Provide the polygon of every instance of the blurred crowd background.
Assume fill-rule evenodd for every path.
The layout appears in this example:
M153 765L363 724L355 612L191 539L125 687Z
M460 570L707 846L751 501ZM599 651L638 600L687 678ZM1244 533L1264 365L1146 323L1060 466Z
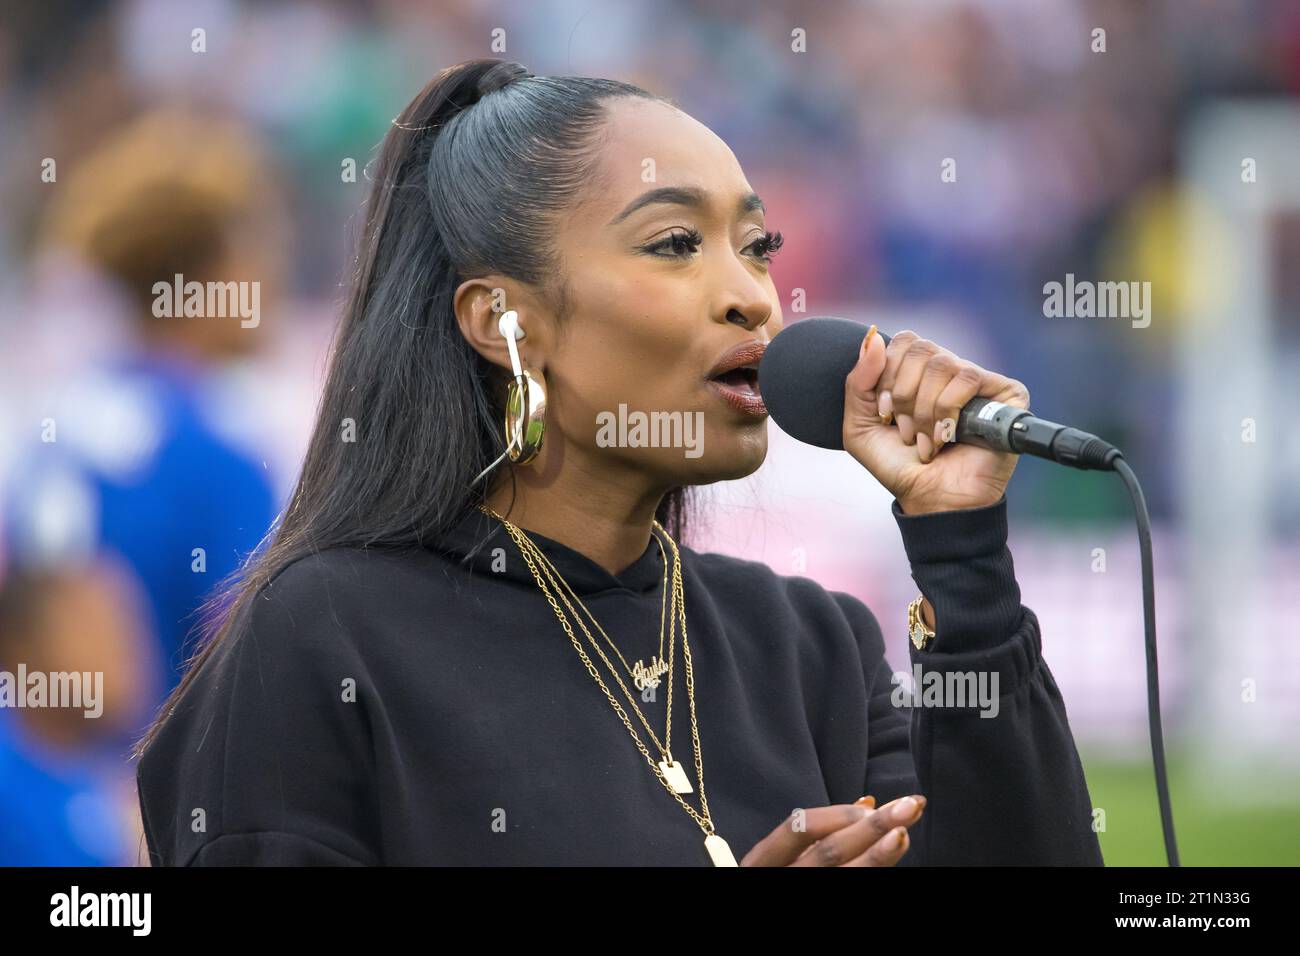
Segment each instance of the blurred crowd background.
M0 670L103 671L104 714L0 708L0 865L144 863L128 749L179 676L209 591L261 540L285 500L303 453L368 185L363 169L394 116L438 69L480 55L519 60L537 74L610 76L671 96L729 143L787 242L772 267L787 322L828 313L916 331L1030 386L1036 413L1099 433L1122 447L1142 480L1155 526L1162 679L1175 808L1185 863L1300 863L1300 597L1300 439L1291 410L1300 353L1300 157L1300 5L1282 2L1028 0L790 3L409 1L6 2L0 23ZM1146 730L1140 584L1131 509L1119 479L1023 461L1009 491L1013 546L1024 602L1036 611L1105 826L1101 839L1109 863L1162 863ZM711 489L713 509L693 547L742 553L864 598L883 621L896 667L907 666L903 608L915 592L884 494L848 457L798 445L773 428L769 462L752 478ZM152 282L173 275L260 282L260 322L158 320L151 314ZM1043 285L1076 279L1151 282L1151 323L1045 316Z

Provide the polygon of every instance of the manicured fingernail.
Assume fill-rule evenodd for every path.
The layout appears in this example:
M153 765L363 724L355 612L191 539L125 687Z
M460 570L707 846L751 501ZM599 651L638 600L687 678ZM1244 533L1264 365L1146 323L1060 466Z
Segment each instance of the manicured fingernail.
M905 828L898 827L893 830L885 837L883 842L885 850L891 853L901 849Z
M856 805L868 806L872 808L876 808L876 801L873 795L866 795L859 798L855 802Z
M892 398L890 391L880 391L878 406L879 414L882 420L887 424L891 423L893 415Z
M872 324L869 328L868 332L865 337L862 344L862 349L864 352L868 349L870 342L876 331L876 325Z
M940 420L935 426L933 439L936 447L942 447L946 442L946 420Z
M929 437L923 433L916 434L916 445L921 462L927 464L933 459L934 446Z
M918 802L911 796L902 798L895 803L892 814L894 819L900 821L907 821L913 818L916 814L918 810Z

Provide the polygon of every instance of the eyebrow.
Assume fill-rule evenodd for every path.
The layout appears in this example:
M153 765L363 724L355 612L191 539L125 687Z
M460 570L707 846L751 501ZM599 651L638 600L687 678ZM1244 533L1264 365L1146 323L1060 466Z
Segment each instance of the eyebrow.
M608 225L615 225L645 206L658 203L680 205L697 208L701 208L707 205L707 198L704 191L694 187L661 187L646 192L635 199L610 221ZM737 205L736 210L737 218L756 210L766 213L766 208L761 198L752 192L742 196Z

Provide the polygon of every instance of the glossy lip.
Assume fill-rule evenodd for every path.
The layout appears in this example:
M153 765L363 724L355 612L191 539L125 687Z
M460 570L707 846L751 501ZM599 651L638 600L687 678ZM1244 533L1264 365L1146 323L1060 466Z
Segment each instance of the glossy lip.
M714 380L716 376L743 366L758 366L768 343L758 340L751 340L733 347L723 354L706 376L706 383L716 394L742 413L756 417L764 417L769 413L760 395L750 395ZM758 391L757 377L753 387Z
M730 349L722 355L710 370L706 374L705 379L710 379L739 367L749 365L758 366L767 347L767 343L760 340L751 340L742 343Z

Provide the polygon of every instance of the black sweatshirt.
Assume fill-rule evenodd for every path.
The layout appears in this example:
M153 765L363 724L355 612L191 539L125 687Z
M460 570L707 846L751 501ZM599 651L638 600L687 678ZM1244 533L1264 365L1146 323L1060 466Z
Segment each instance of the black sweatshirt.
M289 565L257 596L250 624L207 663L140 762L138 783L149 852L154 865L346 864L521 865L710 865L701 829L660 782L570 642L514 544L496 520L473 509L434 547L401 551L334 547ZM909 517L893 506L915 582L935 608L937 637L925 651L908 646L912 665L927 673L984 672L987 690L997 678L996 717L986 697L961 706L901 706L878 620L860 600L752 561L680 547L705 789L714 824L738 860L796 809L922 793L929 799L902 864L1102 864L1086 784L1059 691L1041 655L1038 620L1021 602L1006 539L1006 499L984 508ZM653 536L642 556L616 577L570 546L531 534L632 666L658 650L664 565ZM671 751L697 790L683 798L700 809L680 636L675 663ZM660 755L608 671L571 619L580 641L657 762ZM663 741L667 684L646 702L622 674L655 734Z

